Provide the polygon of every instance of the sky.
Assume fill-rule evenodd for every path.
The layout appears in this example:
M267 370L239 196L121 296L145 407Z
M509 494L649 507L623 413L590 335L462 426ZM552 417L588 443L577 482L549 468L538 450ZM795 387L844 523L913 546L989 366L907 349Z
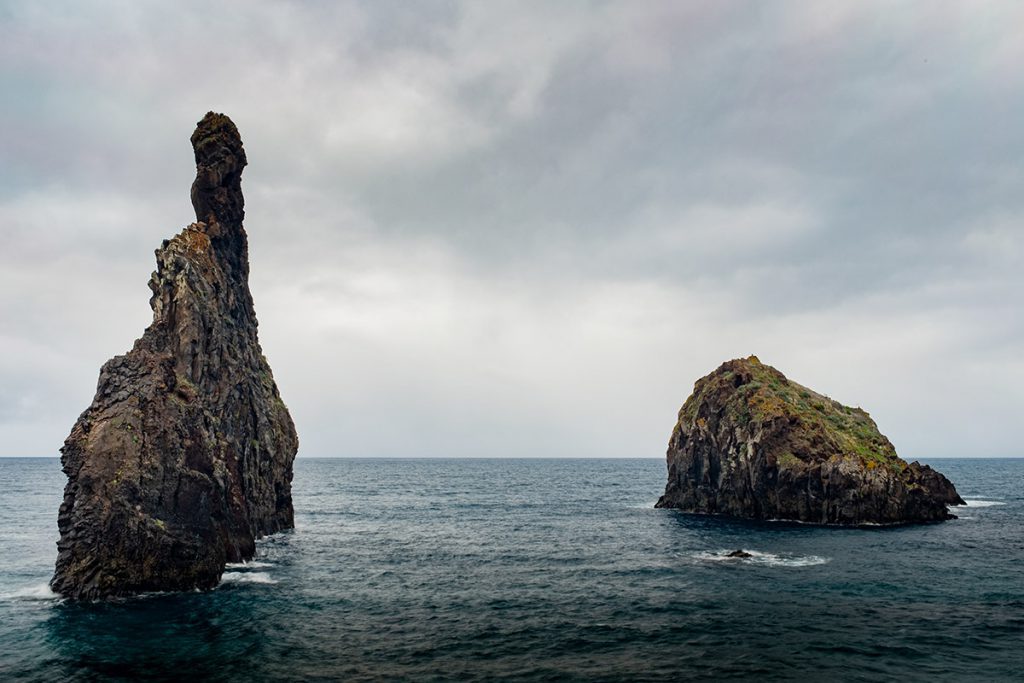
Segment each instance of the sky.
M1019 437L1024 402L1024 55L1024 4L1012 2L293 2L0 2L0 456L54 456L94 392L101 363L128 350L151 319L147 284L156 247L194 220L188 192L195 170L189 135L207 110L228 113L240 130L250 163L243 176L253 291L263 348L300 434L299 456L663 457L677 411L698 379L728 359L754 354L803 385L869 411L903 458L1024 456Z

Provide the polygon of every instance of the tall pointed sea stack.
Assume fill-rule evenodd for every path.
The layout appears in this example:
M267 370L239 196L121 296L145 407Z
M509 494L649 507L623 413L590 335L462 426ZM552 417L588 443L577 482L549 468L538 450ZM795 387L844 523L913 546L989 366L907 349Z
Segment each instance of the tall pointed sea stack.
M226 563L252 558L258 537L293 527L291 491L292 467L297 447L297 434L258 343L256 318L248 283L249 264L240 177L247 160L237 129L227 116L210 112L201 120L191 138L198 171L190 193L198 220L156 250L158 268L149 281L153 322L126 355L114 357L102 367L94 401L78 419L62 449L62 467L68 479L58 521L60 536L53 590L71 598L90 599L144 592L211 588L218 584Z
M782 373L752 357L726 362L709 375L697 381L692 395L683 403L667 452L668 478L666 489L657 506L690 512L720 514L759 520L788 520L837 525L896 524L938 521L954 518L947 506L964 504L950 480L928 466L903 461L867 413L859 408L850 408L787 379Z

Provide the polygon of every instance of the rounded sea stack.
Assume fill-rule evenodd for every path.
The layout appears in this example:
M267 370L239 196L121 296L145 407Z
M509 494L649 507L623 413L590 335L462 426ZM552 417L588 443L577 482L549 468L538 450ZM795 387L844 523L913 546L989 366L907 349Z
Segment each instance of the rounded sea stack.
M752 357L725 362L715 371L697 381L693 392L681 408L667 451L668 483L656 507L678 509L689 513L719 514L755 520L784 520L833 525L889 525L940 521L954 518L947 506L964 504L950 480L928 466L899 459L893 445L864 410L846 406L786 378L784 374Z

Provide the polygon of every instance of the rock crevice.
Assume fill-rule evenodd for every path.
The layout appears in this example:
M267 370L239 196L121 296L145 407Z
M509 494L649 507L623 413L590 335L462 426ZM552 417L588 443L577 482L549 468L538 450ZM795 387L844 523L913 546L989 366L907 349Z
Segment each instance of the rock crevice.
M227 116L210 112L201 120L192 136L197 172L191 195L198 220L156 250L157 269L149 280L153 321L127 354L113 358L102 367L94 400L74 426L61 451L63 468L68 480L58 518L60 537L52 589L71 598L92 599L143 592L210 588L218 584L226 563L251 559L257 538L293 527L291 492L292 466L298 443L294 427L258 341L256 317L248 284L248 253L240 175L247 162L238 130Z

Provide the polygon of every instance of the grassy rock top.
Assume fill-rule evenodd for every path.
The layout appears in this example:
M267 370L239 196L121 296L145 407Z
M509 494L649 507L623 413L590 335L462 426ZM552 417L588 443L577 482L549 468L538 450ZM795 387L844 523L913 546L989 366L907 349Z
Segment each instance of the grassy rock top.
M790 437L774 453L779 467L835 457L860 459L870 468L882 465L902 470L906 465L897 455L893 444L880 432L868 413L860 408L849 407L786 378L782 372L761 362L755 355L747 358L728 361L711 374L697 381L693 392L681 409L676 429L688 432L714 429L723 422L743 427L748 430L769 432L784 429Z

